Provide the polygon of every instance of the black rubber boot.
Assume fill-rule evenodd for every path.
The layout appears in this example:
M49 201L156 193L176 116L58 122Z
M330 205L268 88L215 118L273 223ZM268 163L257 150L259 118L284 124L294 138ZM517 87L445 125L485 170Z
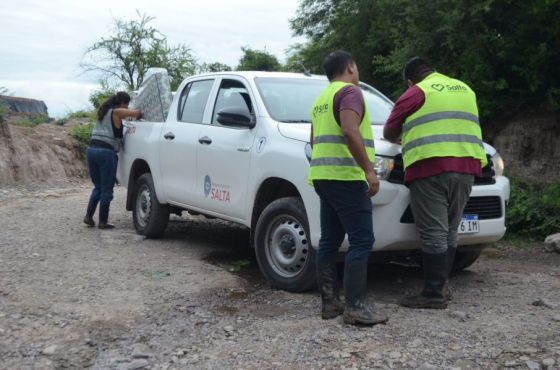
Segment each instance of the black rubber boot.
M316 268L317 280L322 302L321 315L323 319L331 319L341 315L344 311L344 306L340 300L337 278L336 262L317 262Z
M99 214L99 223L98 228L101 229L110 229L114 228L114 225L108 223L108 218L110 205L108 204L102 204L100 205Z
M447 261L447 252L436 254L423 253L424 288L420 294L403 298L401 302L402 306L413 308L445 309L447 306L447 298L444 292L448 274Z
M453 299L452 291L449 284L449 277L451 276L451 272L453 268L453 265L457 248L449 247L448 246L447 253L447 269L448 273L446 283L444 289L444 293L449 301Z
M348 324L359 325L373 325L388 322L388 316L377 313L374 313L371 308L366 305L367 281L367 270L368 264L366 259L365 261L345 262L344 279L345 301L345 308L343 318L344 322Z
M83 221L85 223L89 226L91 227L95 226L95 223L93 219L93 216L97 207L97 202L90 200L87 207L86 214Z

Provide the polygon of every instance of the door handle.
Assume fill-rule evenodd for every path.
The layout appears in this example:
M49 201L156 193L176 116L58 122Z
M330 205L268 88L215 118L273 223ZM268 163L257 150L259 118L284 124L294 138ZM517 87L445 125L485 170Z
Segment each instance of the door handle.
M172 140L176 137L175 136L172 132L169 132L165 134L164 137L167 140Z
M202 144L206 144L208 145L212 143L212 139L207 136L206 136L199 138L198 142Z

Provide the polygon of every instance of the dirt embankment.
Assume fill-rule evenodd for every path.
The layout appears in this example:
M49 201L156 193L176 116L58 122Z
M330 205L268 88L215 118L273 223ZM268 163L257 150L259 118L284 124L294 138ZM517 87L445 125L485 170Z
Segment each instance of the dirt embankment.
M548 182L560 180L560 114L526 113L513 119L501 130L493 135L493 144L504 159L506 170L506 175L523 178L533 181L541 181Z
M34 127L23 127L11 124L5 121L0 123L0 187L5 187L40 182L55 183L71 179L75 179L87 175L87 171L84 161L80 159L83 155L77 142L69 134L72 125L62 127L51 124L44 124Z

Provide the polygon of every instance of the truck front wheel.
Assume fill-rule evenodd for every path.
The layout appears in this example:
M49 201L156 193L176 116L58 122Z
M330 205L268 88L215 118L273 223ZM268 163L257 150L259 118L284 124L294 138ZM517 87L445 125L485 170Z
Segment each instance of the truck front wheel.
M315 272L315 252L310 243L308 221L302 200L297 197L284 197L271 202L262 212L257 223L254 235L254 243L256 256L260 269L273 287L293 292L307 291L316 285Z
M469 251L457 251L452 269L452 272L456 273L461 271L472 265L479 257L481 254L482 250L473 250Z
M170 211L168 206L160 204L157 199L152 177L150 173L145 173L138 178L135 185L133 213L133 218L134 226L138 234L146 236L150 238L157 238L163 235L168 224Z

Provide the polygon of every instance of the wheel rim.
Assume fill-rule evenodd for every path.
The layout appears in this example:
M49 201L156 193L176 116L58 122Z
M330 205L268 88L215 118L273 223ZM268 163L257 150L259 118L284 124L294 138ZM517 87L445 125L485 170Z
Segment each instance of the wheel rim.
M146 185L142 185L138 192L136 203L136 219L139 225L143 228L147 226L150 218L151 212L151 193L149 187Z
M265 247L266 258L275 273L285 278L291 278L299 274L305 267L309 259L309 248L310 248L305 231L301 223L294 217L287 215L279 215L269 225L266 230Z

